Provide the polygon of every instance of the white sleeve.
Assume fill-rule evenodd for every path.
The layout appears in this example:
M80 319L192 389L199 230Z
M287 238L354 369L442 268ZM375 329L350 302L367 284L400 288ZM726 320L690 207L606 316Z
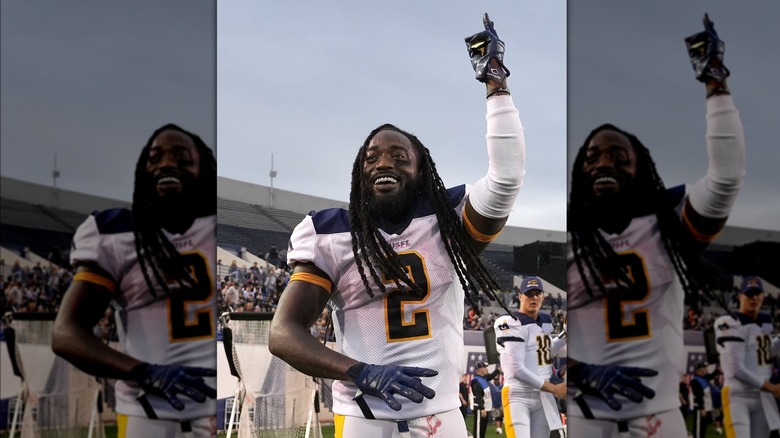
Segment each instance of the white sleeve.
M746 353L746 341L737 328L728 326L728 323L716 323L716 336L717 348L720 355L721 366L726 377L733 377L741 381L746 384L759 389L765 382L745 367Z
M771 355L774 357L780 355L780 336L776 337L772 340L771 349Z
M692 186L690 194L690 202L695 211L707 218L724 218L728 216L735 201L738 192L741 187L745 171L745 143L743 129L738 112L730 95L719 95L707 99L707 131L708 169L706 175Z
M71 265L84 264L92 264L96 265L112 276L113 281L118 281L120 273L120 265L113 250L113 244L107 241L107 237L100 232L95 214L92 214L79 226L74 234L70 256Z
M510 95L498 95L487 99L487 147L489 163L487 175L475 183L469 199L476 212L488 218L504 218L509 215L522 184L525 171L525 147L523 129L517 110Z

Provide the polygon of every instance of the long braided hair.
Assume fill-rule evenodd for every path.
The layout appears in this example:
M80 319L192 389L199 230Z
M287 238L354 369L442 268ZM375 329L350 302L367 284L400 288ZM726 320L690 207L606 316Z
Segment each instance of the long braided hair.
M686 303L696 302L701 291L722 304L722 299L712 292L710 277L701 262L698 246L688 234L683 232L683 226L667 195L666 190L648 150L636 136L610 124L603 124L590 133L579 150L573 165L570 198L567 219L576 267L590 298L604 297L607 292L602 278L614 280L618 290L633 289L633 283L626 268L618 260L618 256L599 231L594 211L597 207L592 191L592 182L583 169L588 147L593 137L601 131L609 130L620 133L628 138L635 151L637 172L633 184L634 189L631 196L637 204L627 203L626 208L632 209L635 216L654 214L658 221L662 241L684 290ZM588 277L594 282L599 291L594 291Z
M213 153L200 137L174 124L166 124L155 131L146 143L136 165L132 209L136 252L145 281L150 292L156 296L155 282L163 290L166 295L170 293L169 283L174 282L180 287L195 287L195 279L182 261L182 256L164 234L162 230L163 215L160 210L160 202L155 190L155 183L150 179L146 169L151 147L158 135L167 130L179 132L189 137L196 146L200 160L200 169L199 176L188 190L177 214L187 215L193 218L216 214L216 160Z
M501 289L482 263L478 254L470 243L463 226L450 200L445 186L438 173L429 151L417 137L391 124L383 124L370 133L359 150L353 165L349 209L352 249L358 269L367 293L373 297L372 287L369 281L368 276L383 294L386 290L380 274L393 281L399 289L403 287L401 283L418 292L422 292L420 287L411 280L401 259L381 234L369 207L369 200L372 195L364 178L363 169L367 148L372 138L381 131L388 130L402 134L409 140L420 157L419 166L418 195L433 203L445 248L469 302L476 312L480 311L468 290L473 290L477 295L481 289L492 300L497 300L507 312L511 313L496 296L496 291Z

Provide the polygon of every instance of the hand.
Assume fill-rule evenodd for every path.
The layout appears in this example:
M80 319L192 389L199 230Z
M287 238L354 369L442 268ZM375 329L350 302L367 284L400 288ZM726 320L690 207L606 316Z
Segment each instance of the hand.
M641 383L640 377L648 377L657 375L657 371L638 367L625 367L614 365L597 365L582 363L578 363L567 369L567 375L582 393L596 397L605 401L610 408L616 411L620 410L622 406L613 396L619 394L636 403L642 402L645 397L651 399L655 396L655 392Z
M176 395L182 394L198 402L204 402L207 397L216 399L216 390L205 383L203 377L209 377L216 376L216 369L196 367L189 367L178 365L155 365L143 363L134 367L131 371L132 379L139 385L146 394L158 396L167 400L176 410L184 410L184 404Z
M483 15L483 22L485 30L465 38L465 40L472 66L476 74L476 79L482 82L486 82L490 79L501 84L510 74L509 70L503 65L503 57L505 46L504 42L500 40L487 13ZM496 59L498 66L490 65L491 59Z
M482 409L481 412L481 416L483 417L487 417L488 412L486 410Z
M439 372L426 368L399 366L387 366L367 364L361 362L350 367L347 373L362 393L380 398L392 409L396 411L401 409L401 403L394 398L393 394L399 394L417 403L422 403L423 397L431 399L435 396L435 391L421 383L420 377L429 377L436 376Z
M567 385L565 380L561 382L553 385L553 388L551 392L557 399L562 400L566 398L567 394Z
M702 82L707 83L711 81L722 83L730 74L730 72L723 63L723 57L725 49L725 44L718 36L714 28L714 25L705 12L703 20L705 30L685 38L685 42L692 65L696 75L696 79Z

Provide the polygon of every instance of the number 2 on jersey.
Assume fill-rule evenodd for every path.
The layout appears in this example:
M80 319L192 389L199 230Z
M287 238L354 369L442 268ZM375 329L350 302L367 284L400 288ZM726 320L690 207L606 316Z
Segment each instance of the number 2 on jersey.
M183 261L195 281L195 288L187 290L175 289L168 297L169 332L171 341L184 341L210 337L214 335L213 324L213 311L212 306L196 311L194 321L188 320L187 315L187 306L206 303L211 300L213 293L212 279L206 259L198 252L182 254Z
M408 304L424 304L430 294L430 285L424 260L417 252L397 253L401 261L405 266L409 277L415 284L419 286L422 292L406 289L399 289L388 292L384 297L386 334L388 342L396 342L427 338L431 336L429 314L427 308L419 309L412 312L412 321L407 322L404 317L404 306ZM394 285L392 281L385 280L385 282Z
M628 276L633 281L633 286L630 290L613 291L607 293L605 299L605 316L607 327L607 340L611 342L632 340L644 338L651 336L649 313L647 309L630 311L631 320L627 323L624 318L624 308L627 303L636 304L644 302L650 295L650 287L646 273L646 269L643 258L634 252L626 252L618 255L619 260L626 269Z

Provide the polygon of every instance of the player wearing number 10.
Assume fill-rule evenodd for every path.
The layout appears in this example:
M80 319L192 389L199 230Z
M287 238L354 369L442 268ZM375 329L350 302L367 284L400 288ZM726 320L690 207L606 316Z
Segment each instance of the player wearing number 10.
M678 380L685 371L682 326L685 297L694 301L701 291L707 291L707 276L698 263L699 254L724 226L741 184L744 172L744 139L741 123L726 83L728 71L723 64L723 44L705 14L705 31L685 39L697 79L706 85L708 171L705 176L691 186L680 186L667 190L657 173L648 149L633 135L611 125L604 125L592 131L580 149L574 162L568 218L568 329L569 387L578 391L569 404L569 429L587 437L615 437L627 432L633 437L658 436L686 436L685 425L679 409Z
M216 249L216 161L212 152L199 137L169 123L155 131L143 149L136 167L132 210L114 209L93 213L75 232L70 260L78 270L64 298L55 323L52 345L55 352L86 372L101 377L118 379L116 390L119 436L172 438L186 436L209 437L215 433L214 417L216 412L215 389L216 362L214 277ZM111 349L92 334L92 329L111 301L116 305L121 351Z
M376 436L390 437L407 431L415 437L466 437L466 427L459 409L458 383L465 367L462 334L464 290L472 287L492 294L497 288L477 256L504 226L522 182L525 154L522 126L505 81L509 73L502 64L504 47L485 13L484 31L465 39L477 79L485 83L487 96L487 143L489 159L488 174L472 187L463 185L447 189L438 174L428 149L413 135L387 123L373 130L359 149L353 167L349 210L329 209L310 214L293 231L287 258L294 271L273 318L269 345L271 352L307 374L336 379L333 388L336 435L345 438ZM332 306L337 342L336 352L325 347L307 332L327 302Z

